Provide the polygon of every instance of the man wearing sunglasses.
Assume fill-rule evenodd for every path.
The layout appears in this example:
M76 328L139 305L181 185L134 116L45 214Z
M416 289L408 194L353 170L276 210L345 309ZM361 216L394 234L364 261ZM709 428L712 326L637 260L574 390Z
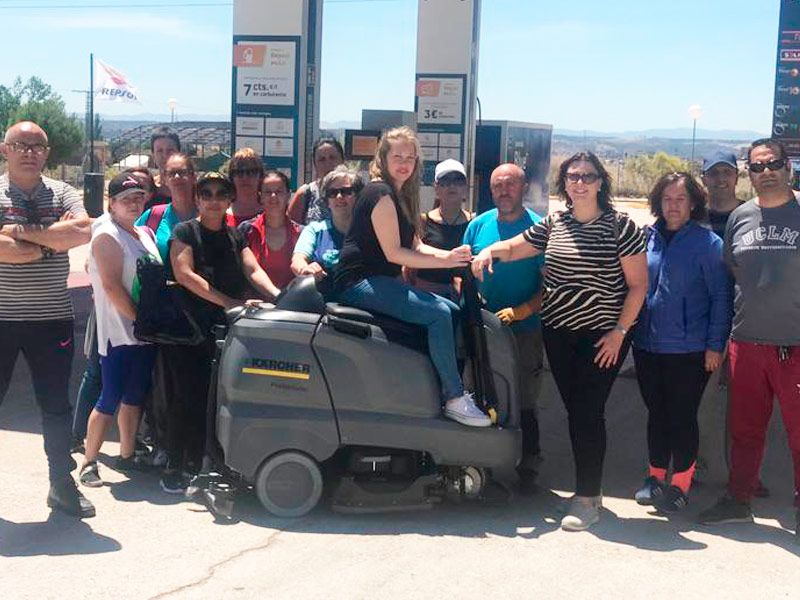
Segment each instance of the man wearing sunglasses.
M521 425L523 437L523 457L517 470L520 477L520 486L523 493L535 492L540 453L537 403L541 384L543 358L541 324L538 313L541 307L541 272L543 257L539 256L511 262L496 262L492 275L487 275L480 284L480 292L489 310L494 311L504 324L509 326L516 340L519 353L521 380ZM495 207L473 219L467 227L463 243L470 245L474 255L498 241L510 239L525 231L541 220L535 212L523 205L528 186L524 170L515 164L507 163L497 167L491 174L490 187Z
M7 172L0 180L0 403L7 391L18 355L22 353L26 358L33 382L34 393L42 416L42 430L49 469L50 491L47 500L49 506L79 517L91 517L96 513L93 505L78 491L70 473L76 466L70 455L72 410L68 398L68 387L73 355L73 311L66 285L69 272L68 249L90 242L90 222L77 191L65 183L41 175L49 154L48 137L44 130L33 122L23 121L8 128L0 149L7 162Z
M795 482L795 504L800 519L800 403L798 397L800 380L800 276L800 207L790 186L792 171L785 148L778 140L760 139L752 143L748 153L748 172L757 196L732 212L725 231L725 259L735 278L734 318L729 347L731 460L727 494L714 506L698 515L702 524L753 521L750 502L756 491L767 431L773 407L773 397L778 396L794 464Z

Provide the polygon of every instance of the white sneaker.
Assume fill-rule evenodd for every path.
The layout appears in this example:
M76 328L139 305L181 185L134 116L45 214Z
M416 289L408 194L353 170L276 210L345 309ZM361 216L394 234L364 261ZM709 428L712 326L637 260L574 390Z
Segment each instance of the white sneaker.
M574 496L567 514L561 521L561 529L568 531L583 531L600 520L599 509L602 504L601 497L584 497Z
M467 426L480 427L486 427L491 426L491 419L476 406L472 393L465 393L462 396L450 399L446 403L444 413L445 416Z

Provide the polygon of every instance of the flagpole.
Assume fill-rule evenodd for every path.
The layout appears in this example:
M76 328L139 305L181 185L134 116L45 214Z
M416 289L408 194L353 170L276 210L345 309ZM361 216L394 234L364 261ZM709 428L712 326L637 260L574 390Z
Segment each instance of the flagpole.
M90 75L89 98L89 110L90 114L89 131L89 152L90 156L89 165L89 172L94 174L95 168L94 143L94 91L93 87L94 79L94 66L93 53L90 53Z

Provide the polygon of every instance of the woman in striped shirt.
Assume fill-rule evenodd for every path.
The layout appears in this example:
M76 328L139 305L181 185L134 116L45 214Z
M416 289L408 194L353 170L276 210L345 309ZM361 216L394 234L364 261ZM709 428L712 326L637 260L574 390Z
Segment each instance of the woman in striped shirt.
M562 529L583 530L597 522L602 501L601 482L606 443L604 408L613 383L629 348L628 331L635 322L647 291L646 237L627 214L614 211L611 199L609 174L594 153L582 152L572 156L560 166L556 190L566 201L567 209L552 214L518 236L489 246L474 258L471 269L481 279L485 268L492 272L492 260L511 261L545 253L544 300L541 314L545 347L552 372L568 414L569 429L576 469L576 492L567 515L562 520Z

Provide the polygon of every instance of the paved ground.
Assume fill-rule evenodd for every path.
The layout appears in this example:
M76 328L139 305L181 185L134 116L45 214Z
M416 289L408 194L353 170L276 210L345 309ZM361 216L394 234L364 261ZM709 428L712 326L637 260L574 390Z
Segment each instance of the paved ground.
M694 489L687 514L667 520L630 500L641 479L645 463L644 410L633 379L620 377L608 406L609 447L602 523L586 533L566 533L557 529L559 499L569 493L572 479L565 415L549 375L544 385L542 492L504 507L444 506L429 512L358 517L333 514L324 507L299 521L269 518L252 498L241 501L232 524L217 524L202 506L161 494L154 476L139 475L131 479L101 466L107 486L86 493L97 505L98 517L81 523L45 508L46 468L26 367L20 363L0 415L0 585L3 598L283 598L506 597L513 598L578 596L774 598L797 598L800 547L792 533L790 466L783 429L775 422L763 474L773 498L754 502L758 523L704 529L693 526L692 517L721 493L721 481L710 482ZM86 289L75 289L79 307L86 307ZM118 452L116 443L105 445L106 462ZM74 388L83 363L77 359L73 381Z

